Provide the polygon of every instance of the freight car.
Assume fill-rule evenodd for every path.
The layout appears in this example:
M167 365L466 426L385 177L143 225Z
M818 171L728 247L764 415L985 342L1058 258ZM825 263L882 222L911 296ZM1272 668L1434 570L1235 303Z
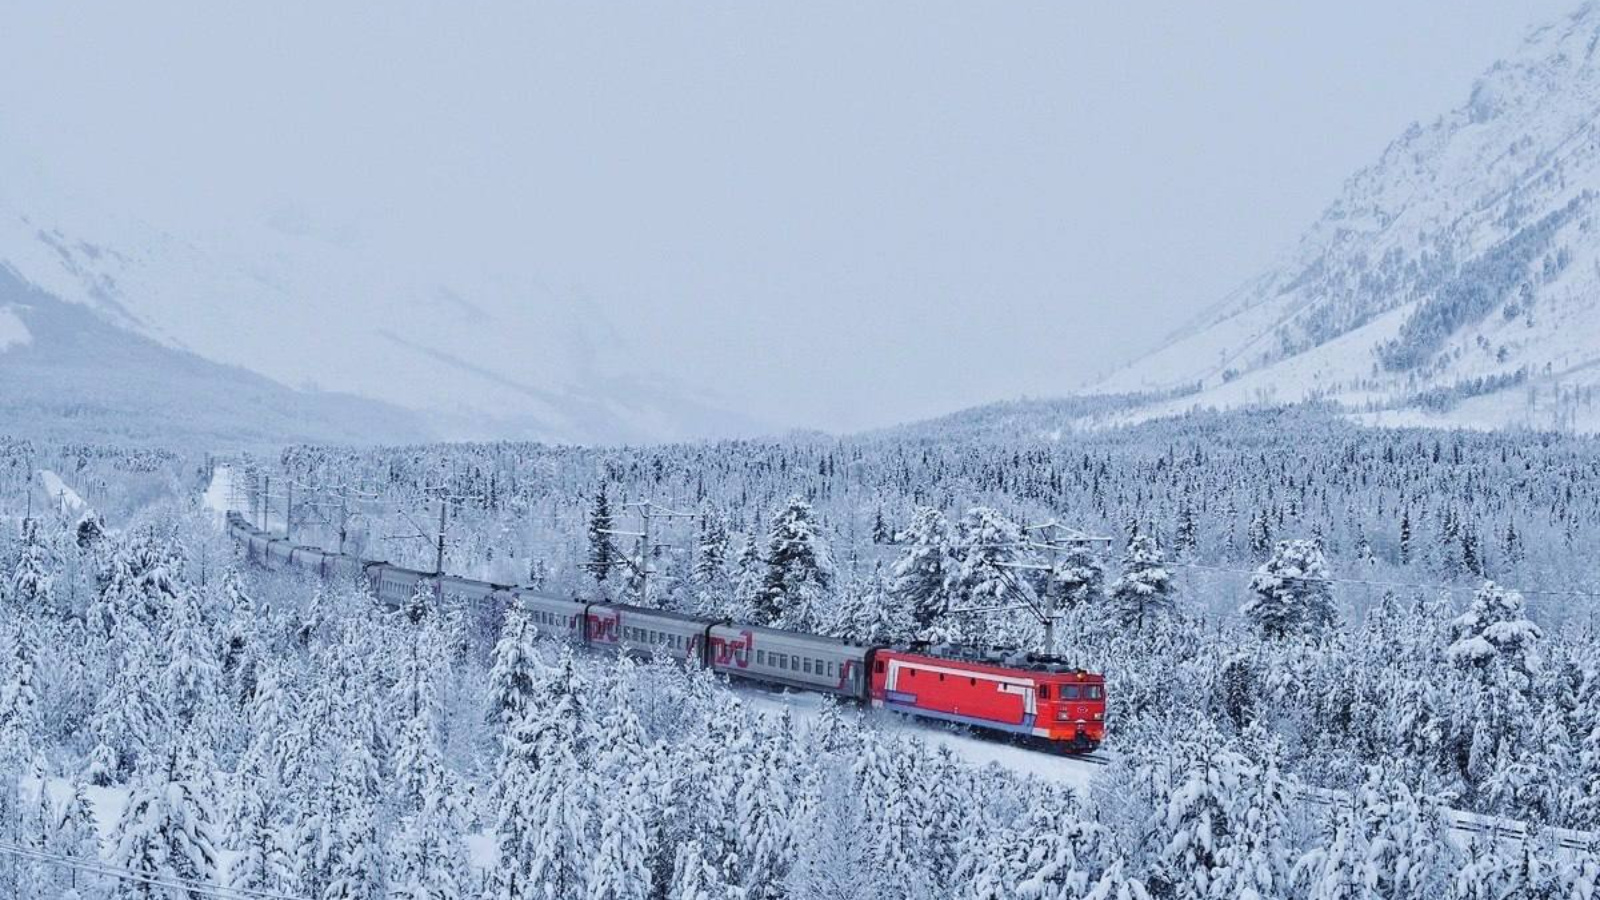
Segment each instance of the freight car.
M904 714L1015 735L1064 752L1092 752L1104 741L1107 698L1104 677L1054 658L950 647L868 645L800 632L719 621L615 603L586 602L529 589L431 573L296 545L259 531L236 513L229 513L228 530L250 561L268 569L296 569L326 579L364 579L376 599L398 610L421 591L474 604L496 602L523 607L541 632L579 643L637 655L662 654L696 662L726 676L769 685L830 694Z

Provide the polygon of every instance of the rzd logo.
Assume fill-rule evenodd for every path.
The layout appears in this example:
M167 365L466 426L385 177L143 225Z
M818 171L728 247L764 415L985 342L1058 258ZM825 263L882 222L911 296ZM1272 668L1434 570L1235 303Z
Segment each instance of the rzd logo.
M736 639L727 639L713 636L710 641L714 666L734 666L742 669L749 667L754 640L753 632L745 631Z

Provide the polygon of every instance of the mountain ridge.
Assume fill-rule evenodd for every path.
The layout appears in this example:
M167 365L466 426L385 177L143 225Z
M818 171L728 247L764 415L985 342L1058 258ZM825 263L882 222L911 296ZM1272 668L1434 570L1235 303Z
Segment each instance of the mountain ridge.
M1494 64L1473 84L1465 102L1428 125L1414 124L1388 145L1375 162L1355 172L1324 211L1270 267L1197 315L1195 325L1085 390L1094 394L1190 389L1186 397L1148 406L1137 417L1198 408L1329 398L1373 420L1466 425L1596 429L1600 418L1589 399L1600 375L1600 239L1595 225L1600 187L1600 10L1591 2L1561 21L1534 30L1516 53Z
M419 415L439 437L501 437L575 443L629 443L762 433L767 425L723 409L712 395L653 369L624 343L599 309L579 293L554 290L529 274L498 275L433 270L422 260L387 258L355 237L287 214L236 223L232 232L203 235L199 243L75 194L17 147L0 147L0 165L21 176L0 184L0 263L48 296L89 309L106 323L174 349L245 369L283 384L320 390L324 385Z

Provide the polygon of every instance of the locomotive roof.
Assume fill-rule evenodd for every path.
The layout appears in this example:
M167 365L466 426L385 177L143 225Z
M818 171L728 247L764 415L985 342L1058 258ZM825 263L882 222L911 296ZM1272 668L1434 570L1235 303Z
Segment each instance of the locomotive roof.
M1086 669L1071 663L1063 657L1035 653L1014 649L978 647L969 645L941 644L936 645L915 642L895 647L903 651L929 655L938 658L1053 674L1070 674L1089 673Z

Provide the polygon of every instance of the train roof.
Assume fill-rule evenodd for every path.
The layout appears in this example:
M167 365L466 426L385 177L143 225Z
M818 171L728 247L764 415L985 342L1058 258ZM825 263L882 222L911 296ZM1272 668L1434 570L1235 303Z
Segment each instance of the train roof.
M593 602L594 606L603 608L614 609L624 612L644 615L696 625L704 627L715 623L711 620L705 619L667 610L619 603L605 602Z
M821 644L859 649L867 649L874 645L853 640L822 635L816 633L795 631L767 626L752 625L735 621L725 621L718 624L722 627L761 634L776 635Z
M993 648L951 644L931 644L920 642L898 645L892 649L944 659L1052 674L1093 674L1081 666L1075 665L1063 657L1035 653L1013 649Z

